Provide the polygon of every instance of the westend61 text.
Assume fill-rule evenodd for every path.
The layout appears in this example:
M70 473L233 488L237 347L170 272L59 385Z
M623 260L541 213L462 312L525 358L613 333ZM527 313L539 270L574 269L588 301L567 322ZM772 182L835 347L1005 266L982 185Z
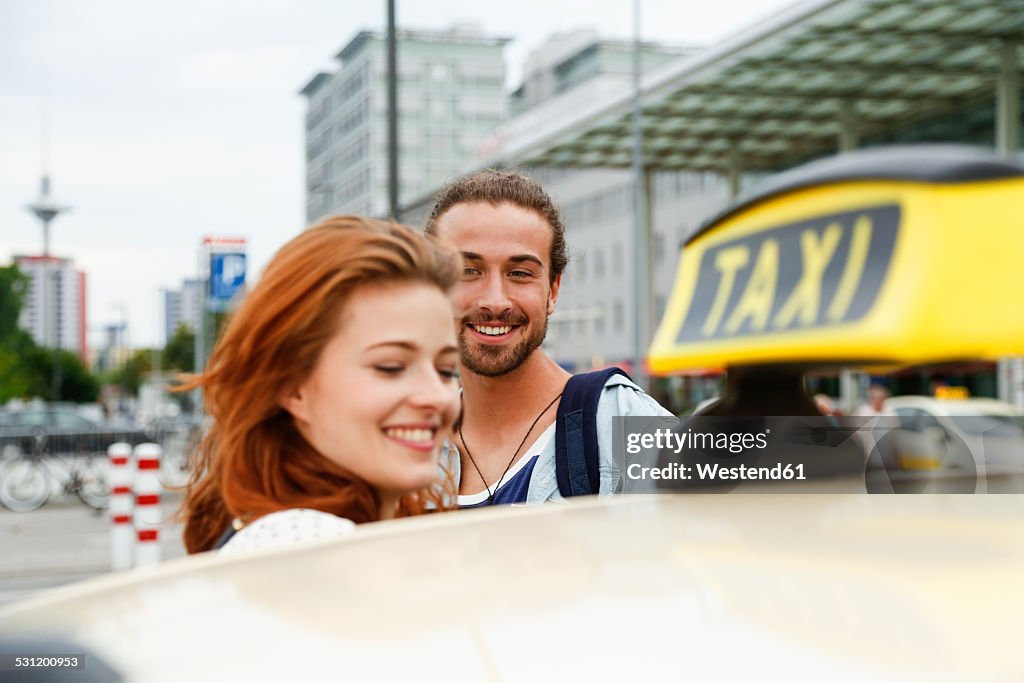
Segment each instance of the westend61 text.
M698 463L693 466L674 463L661 467L646 467L636 463L628 466L626 471L627 477L633 480L672 480L687 481L695 479L703 481L773 480L806 480L803 464L792 465L779 463L774 466L753 467L745 465L726 467L719 464Z

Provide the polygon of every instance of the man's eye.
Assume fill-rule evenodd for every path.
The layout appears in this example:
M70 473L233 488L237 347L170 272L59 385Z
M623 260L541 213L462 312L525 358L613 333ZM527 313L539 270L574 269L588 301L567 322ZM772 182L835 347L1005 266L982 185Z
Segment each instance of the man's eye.
M529 271L523 270L515 270L510 272L510 276L520 278L528 277L532 277L533 273Z
M473 277L479 275L480 271L476 268L470 267L464 267L462 273L464 277Z

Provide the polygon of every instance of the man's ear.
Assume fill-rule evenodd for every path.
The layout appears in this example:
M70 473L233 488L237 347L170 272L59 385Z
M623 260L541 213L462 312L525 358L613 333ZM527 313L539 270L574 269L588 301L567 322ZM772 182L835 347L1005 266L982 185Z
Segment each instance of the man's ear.
M557 302L559 290L560 288L561 274L558 274L551 285L548 299L547 310L547 315L549 316L553 314Z

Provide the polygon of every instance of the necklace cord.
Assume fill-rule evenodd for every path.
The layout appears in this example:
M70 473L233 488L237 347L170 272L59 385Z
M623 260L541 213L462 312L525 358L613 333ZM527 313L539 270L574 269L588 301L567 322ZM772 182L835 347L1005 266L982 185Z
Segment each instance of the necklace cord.
M536 417L531 424L509 461L494 488L493 493L478 465L473 457L462 432L462 418L459 419L458 430L459 437L466 454L483 483L488 494L487 502L488 506L494 505L494 499L502 482L525 444L527 439L541 418L565 392L561 392L554 397Z

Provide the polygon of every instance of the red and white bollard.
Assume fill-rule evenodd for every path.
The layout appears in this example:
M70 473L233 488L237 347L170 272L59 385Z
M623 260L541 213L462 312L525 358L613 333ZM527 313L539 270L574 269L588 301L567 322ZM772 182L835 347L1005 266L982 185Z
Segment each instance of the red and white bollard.
M133 560L134 532L132 524L133 500L131 484L133 476L131 465L132 446L127 443L119 442L109 445L107 454L111 465L110 474L111 494L109 508L111 523L111 568L115 571L131 569Z
M135 566L140 567L158 564L160 560L159 527L161 522L159 505L161 486L158 476L162 451L160 445L153 443L144 443L136 446L134 451L136 464L134 488L135 492Z

